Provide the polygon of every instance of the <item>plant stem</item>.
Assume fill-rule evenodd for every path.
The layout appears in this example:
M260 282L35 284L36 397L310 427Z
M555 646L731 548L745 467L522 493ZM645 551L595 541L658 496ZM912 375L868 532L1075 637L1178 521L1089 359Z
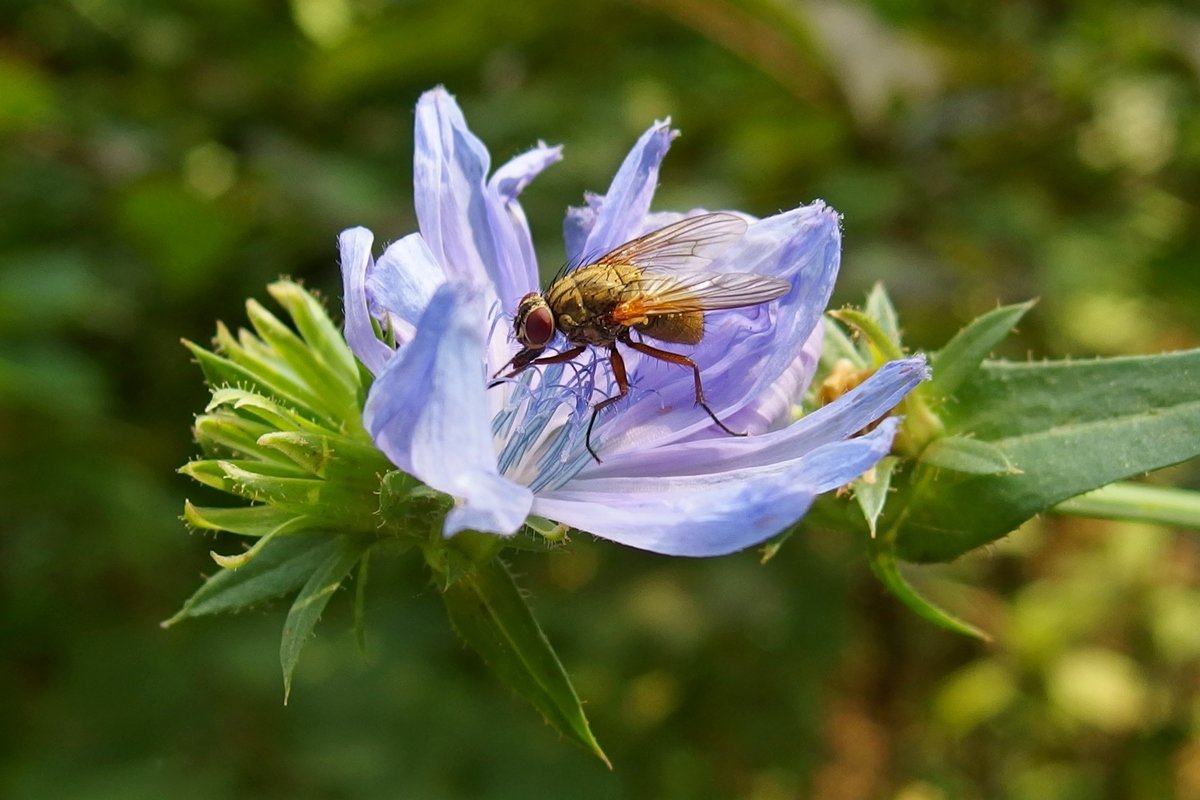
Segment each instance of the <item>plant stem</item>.
M1162 487L1130 482L1116 482L1065 501L1052 508L1052 513L1114 520L1144 522L1200 530L1200 492L1172 487Z

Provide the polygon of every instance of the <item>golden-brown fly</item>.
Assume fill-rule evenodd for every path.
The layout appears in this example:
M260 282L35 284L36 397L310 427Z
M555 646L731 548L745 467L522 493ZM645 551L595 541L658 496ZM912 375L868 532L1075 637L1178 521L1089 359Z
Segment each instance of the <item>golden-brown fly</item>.
M588 346L606 348L618 393L594 405L585 441L589 453L600 462L589 440L598 413L627 395L629 384L623 358L616 346L618 342L646 356L690 368L694 375L696 403L727 433L738 436L719 419L704 400L699 367L691 358L647 344L641 337L678 344L698 344L704 336L704 312L757 305L782 296L791 288L787 280L759 274L704 271L703 267L745 233L748 223L731 213L711 213L681 220L622 245L596 260L579 266L553 281L544 293L532 292L521 298L514 319L514 334L523 347L496 375L511 367L505 378L516 376L530 366L567 362L582 354ZM561 352L543 355L557 328L572 346Z

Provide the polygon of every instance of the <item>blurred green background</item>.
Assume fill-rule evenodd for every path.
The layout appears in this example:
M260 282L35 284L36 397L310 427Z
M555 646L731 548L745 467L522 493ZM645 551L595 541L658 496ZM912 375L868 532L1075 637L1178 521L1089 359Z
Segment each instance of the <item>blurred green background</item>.
M566 145L566 157L523 195L544 266L561 264L561 212L587 189L602 191L630 143L654 119L670 115L683 132L666 162L657 207L732 207L763 215L821 196L845 214L845 255L837 302L857 301L877 279L890 287L913 347L935 348L970 317L1003 302L1042 298L1004 353L1011 357L1143 353L1196 345L1200 323L1200 15L1192 3L644 0L640 2L297 0L276 3L89 0L55 3L9 0L0 11L0 796L19 798L863 798L1200 798L1200 549L1190 533L1048 517L961 563L914 574L923 587L997 635L989 647L929 627L888 598L870 575L857 542L807 529L765 567L752 552L712 561L669 560L577 536L567 551L514 561L617 769L610 772L559 738L457 643L418 563L375 563L368 593L368 658L360 658L350 632L349 592L335 601L302 659L290 706L283 707L277 651L284 606L158 630L213 565L206 551L237 552L237 542L189 536L178 518L184 497L205 498L173 470L191 455L189 423L208 397L178 338L209 339L215 319L243 323L242 301L285 273L340 299L334 239L341 228L364 223L384 242L411 231L412 107L422 89L444 82L499 163L542 139ZM1200 488L1194 466L1163 477Z

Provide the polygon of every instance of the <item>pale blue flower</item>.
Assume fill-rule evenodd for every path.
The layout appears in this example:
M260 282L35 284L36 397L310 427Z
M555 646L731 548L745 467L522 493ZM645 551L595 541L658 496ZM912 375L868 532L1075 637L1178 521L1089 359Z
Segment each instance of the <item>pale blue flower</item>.
M540 145L491 172L487 148L470 132L452 96L440 88L426 93L417 104L414 175L418 232L394 242L375 261L370 231L354 227L339 237L345 288L347 341L374 376L363 421L378 447L401 469L456 500L443 525L446 536L468 529L510 536L533 514L634 547L674 555L707 556L737 551L779 533L806 512L816 495L848 483L888 454L898 421L887 417L867 434L857 434L882 418L929 372L922 357L888 363L864 384L824 408L793 422L794 409L813 374L821 343L822 317L841 259L838 215L820 202L752 222L743 238L716 259L708 269L766 274L787 278L793 288L776 302L707 314L704 341L686 352L700 365L707 401L721 420L750 437L729 436L695 405L691 371L628 353L631 395L599 416L591 439L604 463L589 456L584 439L592 404L615 391L605 357L534 368L489 390L488 381L518 350L510 329L519 297L538 288L538 274L528 226L516 196L539 172L561 158L560 148ZM648 129L632 148L604 196L588 195L585 206L568 210L565 223L566 259L574 264L700 210L683 213L650 212L660 164L676 133L663 121ZM375 334L372 320L394 334L395 350ZM567 346L559 335L550 351Z

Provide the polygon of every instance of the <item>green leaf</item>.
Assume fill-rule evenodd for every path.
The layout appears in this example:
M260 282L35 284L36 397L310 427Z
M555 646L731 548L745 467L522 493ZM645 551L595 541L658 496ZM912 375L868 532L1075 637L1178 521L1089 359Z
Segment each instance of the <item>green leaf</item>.
M334 538L322 533L304 533L296 535L274 537L254 558L238 569L224 569L210 577L184 604L180 611L161 625L166 627L188 618L244 609L294 590L303 585L318 566L328 560L338 549L338 543Z
M1016 326L1037 301L1031 300L1023 303L1000 307L979 316L958 332L932 359L932 379L924 390L929 396L938 397L950 396L956 391L966 377L979 368L980 364L990 353Z
M972 435L991 444L1024 471L1020 475L972 475L942 471L934 478L932 467L918 467L892 506L908 509L897 540L898 556L911 561L945 561L1003 536L1026 520L1069 498L1123 479L1200 456L1200 349L1163 355L1031 364L987 362L959 388L956 402L945 407L947 431Z
M960 435L951 435L934 440L920 453L919 460L924 465L966 473L986 475L1006 473L1011 475L1020 474L1021 470L1011 463L1004 451L994 444L971 437Z
M445 588L442 595L452 623L464 640L481 655L491 668L514 689L532 703L558 731L594 754L611 767L610 763L592 734L578 697L560 661L535 619L507 569L497 558L483 563Z
M946 611L924 597L911 586L901 573L899 563L896 559L894 551L888 542L876 540L877 544L872 549L870 563L873 571L888 590L911 610L928 621L951 631L989 642L991 637L982 630Z
M342 535L332 540L334 548L312 573L291 606L285 623L281 642L280 657L284 681L284 699L285 705L290 694L292 676L301 652L311 635L324 609L346 576L365 554L375 540L369 537Z

